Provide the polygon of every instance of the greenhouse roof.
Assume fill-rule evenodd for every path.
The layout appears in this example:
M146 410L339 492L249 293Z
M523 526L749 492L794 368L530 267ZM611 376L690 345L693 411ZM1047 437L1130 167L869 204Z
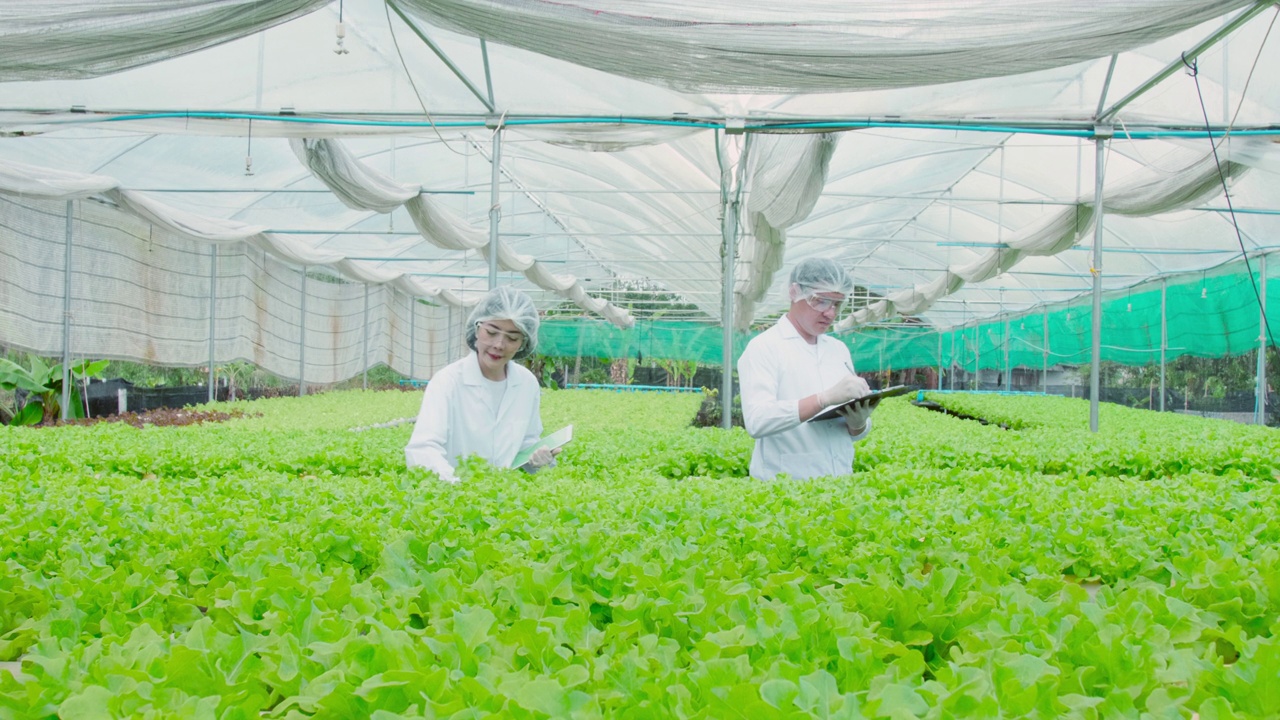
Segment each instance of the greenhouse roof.
M279 256L363 281L394 282L414 293L465 306L487 287L490 212L497 209L503 281L529 288L544 307L570 300L624 325L628 314L603 303L621 281L641 281L696 305L714 321L722 318L723 215L736 216L735 325L774 313L786 306L786 273L804 256L834 256L880 301L843 321L843 329L911 313L941 328L1076 297L1092 286L1096 162L1103 160L1103 283L1113 290L1157 276L1200 270L1280 246L1280 85L1275 3L1238 0L1136 0L1063 5L1046 0L738 2L418 0L117 0L97 3L33 0L0 6L0 192L18 197L89 198L213 242L247 238ZM491 156L500 155L499 196L491 198Z

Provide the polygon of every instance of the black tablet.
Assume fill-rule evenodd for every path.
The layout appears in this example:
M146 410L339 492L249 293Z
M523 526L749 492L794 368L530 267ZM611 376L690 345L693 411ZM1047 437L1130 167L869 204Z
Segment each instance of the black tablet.
M822 411L809 420L809 422L835 419L842 419L838 411L843 407L870 400L877 402L885 398L903 395L914 392L914 388L904 385L896 385L873 392L868 395L843 405L831 406Z

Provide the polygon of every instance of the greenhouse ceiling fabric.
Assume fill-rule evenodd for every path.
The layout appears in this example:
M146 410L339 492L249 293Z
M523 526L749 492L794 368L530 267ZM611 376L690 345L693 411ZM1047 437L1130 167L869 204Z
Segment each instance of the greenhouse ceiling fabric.
M1059 211L1048 223L1034 228L1007 242L1007 246L989 251L973 263L949 268L942 276L926 284L900 291L856 311L838 323L835 329L842 331L884 319L894 314L912 315L922 312L943 296L954 293L966 283L979 283L1006 272L1024 257L1055 255L1071 247L1093 228L1094 208L1091 198ZM1103 195L1105 213L1133 217L1141 217L1165 213L1203 201L1221 192L1221 182L1239 177L1273 151L1275 145L1265 140L1235 139L1229 150L1225 145L1216 154L1208 154L1188 166L1171 171L1150 171Z
M6 0L0 4L0 81L95 77L181 55L255 33L326 6L331 0L83 0Z
M417 189L404 186L360 163L335 140L321 139L293 139L289 143L300 160L350 208L387 213L404 204L425 239L442 248L454 250L479 250L487 258L491 247L485 234L453 216ZM505 269L521 272L538 287L555 292L573 301L585 310L600 314L621 327L627 327L634 323L628 312L606 301L590 297L572 275L554 275L532 257L512 252L506 244L498 243L498 265Z
M121 188L116 180L99 176L76 177L72 174L16 163L0 162L0 194L18 197L35 197L51 200L70 200L99 195L135 216L188 240L216 244L244 242L284 261L304 266L326 266L358 281L392 285L411 296L427 297L461 307L472 305L477 299L463 299L450 290L430 285L409 275L385 270L366 262L353 260L340 253L319 249L297 239L271 234L266 228L225 219L206 217L171 207L139 192Z
M743 238L740 248L741 259L737 267L736 304L733 320L739 329L748 328L754 316L755 307L773 284L775 272L783 265L786 241L786 229L806 219L821 195L840 135L832 133L803 135L763 135L753 137L748 154L748 184L750 189L746 210L748 235Z
M296 1L26 2L0 2L0 74L18 67L0 89L0 182L24 195L4 210L56 254L65 242L67 196L89 216L126 224L135 260L146 263L148 232L165 235L206 273L211 240L187 242L202 231L263 238L265 252L240 241L218 245L223 285L241 268L245 287L267 266L281 283L300 282L299 261L334 261L307 274L318 284L349 278L413 277L464 300L486 291L489 208L499 205L499 281L523 288L546 312L580 315L577 305L613 300L641 320L657 314L714 324L721 319L725 197L740 205L732 307L756 326L787 307L786 277L804 257L829 256L847 268L889 325L908 320L942 329L1070 300L1091 289L1095 116L1120 102L1106 145L1105 291L1208 268L1280 245L1280 85L1270 68L1280 67L1280 5L1186 0L863 2L591 2L355 0L310 4ZM93 49L97 27L163 28L166 9L193 21L173 44L120 42L106 53L125 70L75 78L59 71L94 71L96 60L71 57L60 69L57 53ZM350 184L299 163L289 138L332 139L361 166ZM1227 199L1206 164L1209 125L1215 138L1232 128L1224 157L1251 169L1234 175ZM409 291L374 286L374 302L408 320ZM1272 133L1271 149L1257 159L1237 154L1247 134ZM503 122L498 191L491 190L490 131ZM109 254L114 234L85 222L81 240ZM345 294L339 313L362 312L363 288ZM243 16L217 24L198 21L231 7ZM28 236L0 227L0 241L22 245ZM673 87L733 89L733 94L683 93ZM751 143L747 162L723 150ZM56 27L46 48L31 32ZM590 64L602 53L618 75ZM493 33L467 30L473 22L492 23ZM338 20L345 26L345 46L334 44ZM502 40L518 43L547 45L546 55ZM445 300L431 312L462 314ZM782 127L815 135L773 136ZM869 90L868 82L910 85ZM754 92L773 83L782 94Z
M573 3L529 0L388 0L391 4L438 26L615 74L693 92L827 92L916 86L1024 73L1081 62L1145 45L1254 2L1247 0L1132 0L1091 4L1086 8L1065 10L1059 0L900 0L886 4L797 0L783 5L759 0L673 4L659 0L597 0ZM329 5L326 0L137 0L11 0L0 5L0 81L92 77L177 56L257 32Z
M692 92L829 92L918 86L1018 74L1073 64L1142 46L1254 2L1250 0L1132 0L1066 5L1059 0L904 0L856 3L815 0L722 0L680 4L661 0L393 0L395 5L438 26L616 74Z

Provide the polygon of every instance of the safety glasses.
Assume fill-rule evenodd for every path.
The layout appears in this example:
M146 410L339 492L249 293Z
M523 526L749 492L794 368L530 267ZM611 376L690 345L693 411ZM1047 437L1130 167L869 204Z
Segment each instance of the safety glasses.
M478 334L487 341L492 341L501 336L513 343L522 344L524 339L524 334L517 332L506 332L496 326L484 321L479 321L477 325Z
M846 300L845 298L835 299L821 296L817 294L812 294L805 297L806 303L817 312L825 312L833 307L838 315L842 309Z

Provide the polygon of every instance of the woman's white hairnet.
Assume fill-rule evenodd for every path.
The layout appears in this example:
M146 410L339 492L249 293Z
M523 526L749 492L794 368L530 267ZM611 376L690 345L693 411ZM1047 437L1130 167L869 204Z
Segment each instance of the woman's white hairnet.
M800 261L793 269L790 278L791 286L799 286L799 295L791 298L793 302L806 295L824 292L840 293L847 296L855 290L852 278L839 264L829 258L811 257Z
M529 296L520 290L506 286L499 286L488 292L472 310L467 320L465 336L467 347L476 351L477 325L481 322L502 319L511 320L524 336L524 343L514 356L518 359L532 355L536 349L540 321L538 311Z

